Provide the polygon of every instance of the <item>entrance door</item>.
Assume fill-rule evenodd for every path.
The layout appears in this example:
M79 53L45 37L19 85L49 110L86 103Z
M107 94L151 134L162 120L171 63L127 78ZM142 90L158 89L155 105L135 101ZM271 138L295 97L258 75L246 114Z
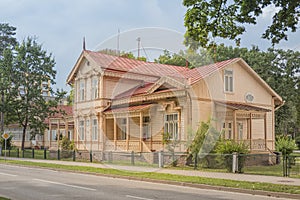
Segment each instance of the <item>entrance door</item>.
M239 123L237 124L238 128L237 126L238 134L238 140L243 140L243 123Z

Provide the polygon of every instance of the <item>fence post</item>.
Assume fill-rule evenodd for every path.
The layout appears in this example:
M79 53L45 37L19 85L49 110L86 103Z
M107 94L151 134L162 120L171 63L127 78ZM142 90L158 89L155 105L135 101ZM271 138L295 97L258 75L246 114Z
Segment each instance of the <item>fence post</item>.
M134 151L132 151L131 154L131 165L134 165L135 164L134 159Z
M19 158L19 148L17 148L17 158Z
M60 160L60 150L58 148L57 155L57 159Z
M73 161L77 160L76 159L76 153L74 149L73 151L73 155L72 155L73 157Z
M22 152L22 158L26 157L25 156L25 149L23 149Z
M235 173L238 171L238 156L237 152L234 152L232 155L232 172Z
M44 150L44 159L47 159L47 151L45 147Z
M35 154L34 149L34 147L32 150L32 158L34 158L34 152Z
M90 151L90 162L93 162L92 153L92 151Z
M159 168L163 168L164 164L164 157L163 159L164 155L163 157L163 151L159 151L158 154L158 166Z
M108 162L111 163L113 162L113 157L112 159L113 155L112 157L112 151L109 151L108 154Z

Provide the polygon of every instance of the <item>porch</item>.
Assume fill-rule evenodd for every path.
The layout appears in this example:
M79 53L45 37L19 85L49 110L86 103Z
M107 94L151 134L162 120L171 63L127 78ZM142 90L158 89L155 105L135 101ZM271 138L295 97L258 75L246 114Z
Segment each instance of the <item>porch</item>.
M273 127L270 125L272 120L272 114L271 110L251 105L240 104L236 103L230 103L216 102L217 118L221 123L219 128L223 131L223 139L232 139L239 142L243 142L248 145L251 152L263 152L275 149L275 140L273 131Z

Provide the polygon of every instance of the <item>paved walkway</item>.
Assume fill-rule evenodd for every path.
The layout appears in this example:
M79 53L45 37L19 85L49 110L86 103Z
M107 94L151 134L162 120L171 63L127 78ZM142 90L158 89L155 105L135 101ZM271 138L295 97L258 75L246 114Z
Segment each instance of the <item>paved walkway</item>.
M126 166L106 164L93 163L83 162L61 161L57 160L42 160L22 158L6 158L12 160L24 160L34 162L45 163L49 163L65 165L76 166L87 166L99 168L110 168L114 169L132 171L137 172L150 172L163 173L183 175L189 176L193 176L224 179L244 181L258 182L262 182L278 184L293 185L300 186L300 179L294 178L283 177L269 176L258 175L238 174L228 173L212 172L208 172L193 170L178 170L162 168L141 167L137 166Z

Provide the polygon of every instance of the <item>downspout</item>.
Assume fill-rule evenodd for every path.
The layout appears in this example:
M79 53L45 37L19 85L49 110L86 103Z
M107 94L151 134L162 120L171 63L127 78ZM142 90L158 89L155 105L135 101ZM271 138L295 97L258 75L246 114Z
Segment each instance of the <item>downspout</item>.
M188 116L188 120L187 124L190 125L192 125L192 99L189 91L186 89L186 96L188 96L189 100L189 105Z

